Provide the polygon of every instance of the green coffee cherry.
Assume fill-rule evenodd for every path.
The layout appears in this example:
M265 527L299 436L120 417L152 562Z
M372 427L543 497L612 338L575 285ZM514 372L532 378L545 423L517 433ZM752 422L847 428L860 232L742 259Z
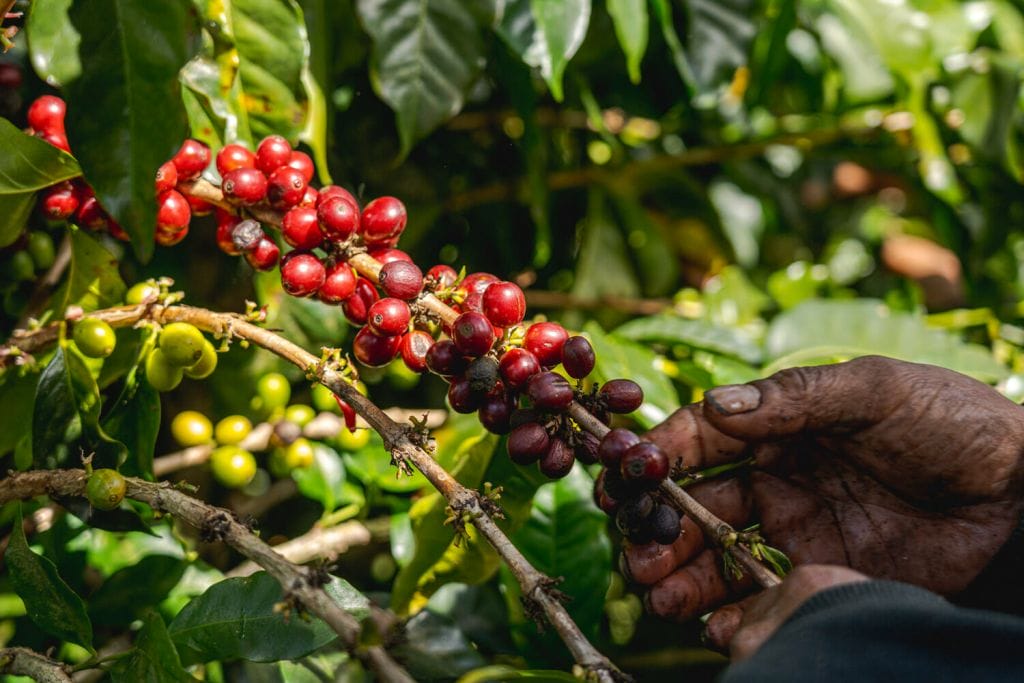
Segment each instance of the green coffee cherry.
M55 249L53 241L49 234L41 231L33 231L29 233L26 249L32 260L37 270L45 270L50 268L53 264L55 260Z
M213 373L217 366L218 358L217 352L210 340L204 339L201 358L195 365L184 369L184 376L197 380L204 379Z
M159 295L160 291L159 287L151 282L140 282L128 289L125 295L125 303L129 305L138 305L150 298Z
M291 404L285 411L284 417L287 421L291 422L302 428L316 417L316 411L308 405L302 404Z
M86 486L86 496L92 506L101 510L111 510L117 507L124 498L126 491L126 482L123 476L114 469L95 469L88 478Z
M171 391L179 385L183 377L183 372L181 367L169 363L163 352L160 348L153 348L147 356L144 367L147 381L158 391L163 392Z
M180 368L189 367L197 364L202 358L205 339L200 331L194 326L188 323L176 322L166 326L160 331L159 346L168 363Z
M5 266L6 273L11 280L18 281L30 281L34 279L35 275L35 264L28 252L22 250L12 254Z
M348 452L356 452L367 446L371 438L369 429L357 429L352 433L346 428L342 427L336 438L337 444L341 450Z
M229 488L241 488L250 483L256 474L257 466L254 456L248 451L234 445L217 447L213 452L210 459L211 469L214 476L221 484Z
M311 398L313 406L318 412L331 412L337 414L341 412L332 392L328 388L321 384L314 384L311 391Z
M86 317L75 323L73 331L73 339L80 352L84 355L91 358L104 358L110 356L116 345L116 337L113 329L108 323L100 319L92 317Z
M214 432L214 437L217 442L222 445L232 445L237 444L244 440L252 430L252 424L248 418L240 415L233 415L221 419L216 425Z
M257 384L257 397L259 401L259 408L269 413L277 409L286 407L291 397L291 388L288 379L280 373L268 373L260 378Z
M209 443L213 436L213 427L210 420L203 414L197 411L187 410L176 415L171 424L171 433L175 440L183 447L191 447Z

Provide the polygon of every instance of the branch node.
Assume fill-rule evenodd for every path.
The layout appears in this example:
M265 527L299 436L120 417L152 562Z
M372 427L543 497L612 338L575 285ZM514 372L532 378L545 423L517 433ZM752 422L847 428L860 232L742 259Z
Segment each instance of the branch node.
M483 512L493 518L504 519L505 515L498 502L503 491L503 486L493 486L491 482L484 482L483 491L479 498L479 503Z
M226 510L217 510L216 512L208 516L200 530L200 540L205 543L209 543L222 541L226 538L232 522L232 517Z

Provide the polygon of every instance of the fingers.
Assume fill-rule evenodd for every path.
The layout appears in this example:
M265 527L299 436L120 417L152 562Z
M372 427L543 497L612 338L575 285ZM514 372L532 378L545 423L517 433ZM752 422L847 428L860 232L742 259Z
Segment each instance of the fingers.
M699 403L678 409L663 422L646 433L645 438L655 443L668 455L673 471L681 467L696 468L703 468L734 461L742 456L747 449L744 442L726 435L709 424L702 412Z
M761 597L762 594L755 594L747 597L737 602L726 605L716 610L710 615L705 624L704 637L706 646L721 653L729 653L730 644L740 627L746 612L751 603Z
M807 431L824 434L842 434L880 422L901 397L884 390L885 382L914 365L878 356L867 356L836 365L794 368L781 371L766 379L743 385L733 385L715 388L705 394L702 413L708 425L721 433L743 441L774 440Z
M745 594L753 588L748 576L735 583L728 582L721 573L719 557L713 551L705 550L692 561L652 586L645 599L649 611L660 617L677 621L687 621L707 612L730 600Z

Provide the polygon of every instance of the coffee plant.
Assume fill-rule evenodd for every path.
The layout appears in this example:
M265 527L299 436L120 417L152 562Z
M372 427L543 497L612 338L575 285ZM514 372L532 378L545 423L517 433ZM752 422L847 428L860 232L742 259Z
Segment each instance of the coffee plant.
M744 474L750 462L695 471L644 434L711 386L757 379L779 369L876 353L948 366L1024 399L1023 267L1024 13L1012 2L683 1L229 0L21 0L0 3L0 326L0 538L0 671L46 681L87 680L618 680L715 675L725 659L702 648L694 625L666 626L643 614L642 593L613 561L624 543L671 551L689 518L718 550L723 572L767 587L777 582L790 563L752 529L732 529L686 492L695 481Z

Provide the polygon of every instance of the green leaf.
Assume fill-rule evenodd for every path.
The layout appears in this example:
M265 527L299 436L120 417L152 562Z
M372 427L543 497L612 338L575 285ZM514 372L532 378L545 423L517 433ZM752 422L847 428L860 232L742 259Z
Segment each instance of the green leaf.
M84 498L76 496L63 497L50 495L52 499L71 513L93 528L117 532L136 531L156 536L155 532L146 524L132 506L119 507L112 510L100 510L94 507Z
M67 15L73 0L34 0L30 7L25 26L31 62L37 74L51 86L59 87L74 80L81 72L79 53L80 36Z
M81 420L76 406L77 401L71 385L63 347L58 349L40 376L36 394L32 423L33 468L54 469L66 463L69 455L69 444L74 443L82 435Z
M66 85L65 94L68 101L67 126L72 148L101 202L130 236L136 255L145 260L152 255L156 211L154 173L176 151L187 131L187 121L179 92L178 72L191 55L190 34L194 34L193 13L187 3L144 0L77 0L71 8L71 19L81 38L79 53L88 55L79 77Z
M587 217L582 226L582 242L577 260L576 275L572 290L574 295L587 299L599 299L603 296L635 297L640 295L640 288L633 266L629 260L627 247L620 230L611 219L603 196L599 190L592 190L589 194Z
M410 493L421 489L428 485L427 479L417 470L410 476L399 476L396 467L392 464L390 452L385 449L381 438L374 432L369 443L359 451L351 454L346 458L347 470L366 487L374 487L393 493Z
M62 317L68 306L76 305L88 312L120 303L123 299L126 287L119 273L117 260L97 239L82 230L77 229L70 231L71 247L71 261L68 275L54 297L51 307L56 314Z
M395 111L403 157L417 141L461 109L467 93L479 74L485 59L485 48L477 18L462 0L359 0L358 8L363 24L373 40L372 73L374 87L382 99Z
M402 641L393 651L415 680L430 680L449 679L484 665L486 661L452 620L427 609L418 613L405 624Z
M969 344L943 330L929 328L921 315L893 311L876 299L848 300L809 300L776 317L769 327L766 338L766 356L774 361L764 368L765 374L796 365L830 362L871 354L879 354L909 361L939 365L991 383L1008 376L1008 369L996 361L989 350L977 344Z
M539 69L556 101L562 102L563 97L563 74L568 63L580 47L586 35L589 24L591 9L591 0L511 0L506 7L496 31L526 63Z
M589 321L584 328L594 348L597 358L594 378L602 382L618 378L629 378L638 383L644 391L644 402L633 416L645 427L650 428L661 422L680 407L678 396L670 380L660 368L661 360L653 351L634 342L606 333L595 323Z
M0 157L0 247L10 245L23 230L26 221L34 205L35 194L38 190L82 174L78 164L73 157L38 138L27 135L6 119L0 118L0 149L5 150Z
M127 625L146 609L158 605L178 582L188 565L181 558L162 555L150 555L143 558L137 563L115 572L88 599L88 610L92 621L97 624L110 625Z
M145 616L131 655L126 659L118 663L110 672L113 683L159 683L188 682L196 680L183 669L179 656L162 619L156 612L150 611Z
M39 375L33 372L22 373L15 369L10 369L0 375L0 403L4 408L0 413L0 455L5 454L14 448L21 439L31 433L33 407Z
M692 320L669 314L662 314L633 320L615 329L614 335L622 338L644 343L683 344L693 348L705 349L732 356L753 364L761 363L762 351L757 341L741 329L727 327L702 320Z
M247 111L244 106L240 79L229 70L237 71L238 51L232 48L214 58L203 55L195 57L184 66L180 73L186 110L192 135L214 149L228 143L240 142L251 149L255 148ZM225 87L225 81L231 85Z
M618 40L627 58L627 66L631 81L635 84L640 82L641 78L640 66L648 44L648 27L647 0L608 0L608 11L612 18Z
M14 522L8 547L3 557L15 591L23 600L29 617L39 628L61 639L78 644L92 651L92 626L87 615L84 603L61 578L54 563L30 550L24 533L20 503L17 518Z
M248 577L224 579L188 603L171 623L169 629L172 638L187 661L210 661L216 659L243 659L260 662L299 658L332 641L337 634L317 618L305 618L294 614L288 619L274 607L284 599L282 588L274 578L263 571ZM340 605L358 619L365 618L369 611L368 600L343 579L334 578L326 589Z
M129 456L121 470L123 474L151 479L154 453L160 427L161 405L159 394L148 382L141 380L136 368L132 368L126 381L125 389L103 422L103 427L111 437L126 445Z
M297 485L300 492L305 496L321 503L327 513L333 511L342 495L342 491L345 481L345 468L340 456L336 452L320 443L315 443L314 448L314 462L310 467L293 470L291 474Z

